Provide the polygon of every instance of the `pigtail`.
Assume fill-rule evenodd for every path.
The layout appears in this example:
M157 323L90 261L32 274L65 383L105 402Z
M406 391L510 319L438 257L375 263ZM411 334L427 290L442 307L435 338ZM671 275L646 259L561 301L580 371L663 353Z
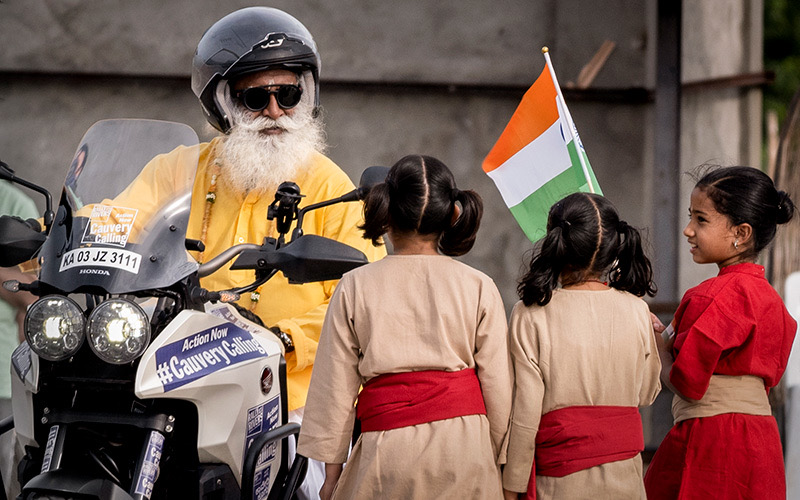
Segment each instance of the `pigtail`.
M382 235L388 231L390 220L389 210L390 200L390 188L389 183L386 182L376 185L371 188L364 200L364 209L363 207L364 222L357 227L362 230L364 239L371 239L374 246L379 246L383 244Z
M776 220L777 224L784 224L789 222L793 218L795 210L795 206L790 197L785 191L780 190L778 193L778 198L779 200L777 210L777 218Z
M453 192L453 210L455 214L457 201L461 206L461 214L443 231L438 244L439 250L444 254L450 256L458 256L466 254L473 246L476 238L483 212L483 205L481 197L473 190L461 191L454 187Z
M557 224L550 228L542 241L539 251L532 257L528 272L521 278L517 288L518 295L526 306L530 306L534 304L541 306L548 304L552 297L553 292L559 284L559 277L566 264L568 252L567 232L569 231L569 223L563 220L561 224Z
M653 280L653 273L650 261L644 252L639 231L624 221L619 221L617 228L620 239L619 252L617 256L617 265L611 270L609 285L614 288L625 291L640 297L645 295L654 296L657 288Z

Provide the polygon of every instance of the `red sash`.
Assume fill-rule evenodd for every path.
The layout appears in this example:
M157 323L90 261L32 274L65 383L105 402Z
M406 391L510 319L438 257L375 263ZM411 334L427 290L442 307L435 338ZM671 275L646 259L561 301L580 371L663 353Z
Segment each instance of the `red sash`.
M525 499L536 499L535 475L562 477L575 472L606 463L628 459L634 457L644 449L643 429L640 415L636 407L608 406L573 406L552 411L543 415L537 432L535 457Z
M456 372L449 372L433 370L380 375L368 381L359 395L356 414L361 421L361 432L366 432L392 429L474 414L486 414L480 384L474 369L466 369Z

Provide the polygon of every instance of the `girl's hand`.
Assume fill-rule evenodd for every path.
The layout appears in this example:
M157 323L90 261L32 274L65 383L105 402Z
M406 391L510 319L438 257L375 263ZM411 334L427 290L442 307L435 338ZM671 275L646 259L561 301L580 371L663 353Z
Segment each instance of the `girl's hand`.
M323 484L319 492L320 500L330 500L332 496L336 483L335 481L329 481L326 479Z
M666 328L656 315L651 312L650 314L651 320L653 326L654 332L659 334L663 332Z
M651 312L650 315L657 346L660 353L666 353L672 356L672 349L674 342L674 335L669 340L665 342L662 334L667 328L659 319L656 315Z
M670 378L670 374L674 360L672 349L675 337L674 335L667 341L663 340L662 333L667 329L654 314L650 313L656 343L661 364L661 379L663 386L667 388L674 393L680 394L671 382Z
M332 496L343 468L343 464L334 464L326 463L325 468L326 476L323 484L319 492L320 500L330 500Z

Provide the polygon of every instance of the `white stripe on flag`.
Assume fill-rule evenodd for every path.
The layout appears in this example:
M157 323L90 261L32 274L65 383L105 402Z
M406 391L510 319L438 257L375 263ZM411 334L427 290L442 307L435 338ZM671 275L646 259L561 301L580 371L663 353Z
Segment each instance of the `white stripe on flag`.
M547 130L511 157L499 167L487 173L495 183L508 207L512 207L520 203L526 198L556 176L569 168L571 164L569 153L561 129L561 120L556 120Z

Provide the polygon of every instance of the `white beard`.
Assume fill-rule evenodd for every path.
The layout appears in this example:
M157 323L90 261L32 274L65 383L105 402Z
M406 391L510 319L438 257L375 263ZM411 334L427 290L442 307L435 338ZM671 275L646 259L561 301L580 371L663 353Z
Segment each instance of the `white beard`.
M295 180L296 174L304 168L314 152L323 152L325 147L325 139L321 120L316 119L312 116L311 107L300 104L295 110L292 116L284 115L276 120L263 116L252 117L250 113L239 108L235 109L232 117L233 125L228 135L224 138L220 155L223 162L221 179L230 187L243 194L252 191L266 193L273 193L282 182ZM264 134L260 131L277 126L283 129L282 133L275 135Z

